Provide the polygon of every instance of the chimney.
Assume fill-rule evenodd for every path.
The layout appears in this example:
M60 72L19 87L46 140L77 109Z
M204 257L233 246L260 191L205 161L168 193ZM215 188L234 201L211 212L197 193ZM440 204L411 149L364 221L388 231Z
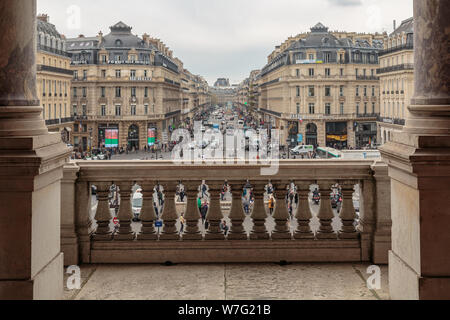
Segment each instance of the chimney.
M38 20L48 23L49 21L49 16L46 14L39 14L37 18Z
M142 37L144 42L147 43L149 42L149 36L146 32Z
M397 28L396 27L396 20L394 20L393 22L394 32Z

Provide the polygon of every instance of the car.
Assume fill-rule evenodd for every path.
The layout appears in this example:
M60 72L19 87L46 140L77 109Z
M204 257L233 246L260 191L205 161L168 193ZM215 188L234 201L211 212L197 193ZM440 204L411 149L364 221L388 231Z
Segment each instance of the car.
M306 154L314 151L314 146L310 145L300 145L292 149L291 150L291 154L296 155Z

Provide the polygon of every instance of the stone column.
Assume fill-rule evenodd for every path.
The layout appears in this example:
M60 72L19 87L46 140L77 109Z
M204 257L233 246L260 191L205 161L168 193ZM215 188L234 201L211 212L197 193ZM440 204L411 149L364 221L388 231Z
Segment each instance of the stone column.
M139 240L157 240L158 238L154 225L157 218L154 207L153 202L154 204L154 189L155 183L153 182L146 181L141 183L143 196L143 206L142 206L140 218L142 222L142 226L141 231L137 238Z
M243 209L242 197L243 193L243 187L242 182L237 181L235 182L233 181L228 183L231 188L232 198L232 202L231 211L229 217L231 221L231 225L230 232L228 236L228 240L247 240L248 238L247 233L244 228L243 224L246 218Z
M311 219L312 219L312 215L309 202L310 186L313 182L301 182L297 183L299 196L299 207L296 214L296 218L298 222L298 226L296 231L293 238L300 240L305 239L311 239L309 240L316 238L310 227Z
M357 181L346 181L339 185L342 187L342 196L343 200L342 207L340 212L340 216L342 223L342 227L339 233L339 239L356 239L359 237L359 233L357 232L354 224L357 217L356 214L353 202L354 187Z
M63 200L61 203L61 249L64 254L64 266L78 265L79 263L78 237L75 231L76 219L76 181L78 177L77 175L80 169L75 163L69 163L64 168L64 174L61 186L61 199Z
M131 200L131 193L132 183L128 182L119 182L118 184L120 195L120 206L118 214L119 223L119 227L118 231L114 236L114 240L134 240L135 236L134 232L132 231L131 224L133 217L131 203L130 198Z
M91 188L90 183L83 181L77 181L76 186L75 202L76 206L76 217L75 221L76 225L76 232L78 239L78 246L80 262L83 263L90 263L91 236L95 231L96 224L94 223L94 219L93 215L96 214L92 211L91 202Z
M36 95L36 68L35 63L36 41L36 0L2 0L0 4L0 91L0 280L0 299L61 299L63 292L63 255L61 251L61 180L63 176L63 166L67 161L70 150L61 141L61 134L49 134L41 115L42 110Z
M287 182L277 181L273 183L275 196L276 198L276 204L275 211L273 217L275 221L276 226L272 234L272 239L277 240L291 240L292 236L288 222L290 218L285 199Z
M381 148L382 156L389 166L389 174L391 178L392 216L392 250L389 257L389 284L391 299L450 299L450 210L450 46L450 2L446 0L414 0L415 92L409 108L410 113L403 132L393 134L392 140Z
M166 181L161 183L164 190L164 201L163 212L161 218L164 224L162 231L159 238L161 240L180 240L179 234L177 230L176 223L179 217L176 210L175 201L175 197L177 181Z
M266 227L266 220L268 217L265 206L264 201L265 186L265 182L258 181L254 183L253 192L255 200L254 205L253 211L251 217L253 221L253 228L250 235L251 240L270 240L270 235Z
M205 236L205 240L225 240L225 235L220 229L220 224L223 218L224 218L222 213L220 199L221 189L223 185L223 182L212 182L208 184L209 188L210 200L210 204L206 219L209 223L209 227L207 231Z
M334 217L334 214L331 205L331 198L330 196L333 183L332 181L320 181L319 183L321 200L320 198L320 207L318 215L320 222L320 227L317 233L317 239L337 239L337 233L333 229L332 225L332 221Z
M194 182L184 183L185 191L187 198L186 212L184 216L186 221L185 232L183 235L183 240L202 240L203 238L202 234L199 228L199 221L201 217L198 206L197 200L199 191L198 188L202 181L197 182L199 183Z
M110 224L112 217L110 209L109 200L109 196L111 183L103 182L94 183L97 188L97 197L98 203L96 213L94 218L97 224L97 229L94 234L93 239L95 241L107 241L112 240L112 235L113 235Z

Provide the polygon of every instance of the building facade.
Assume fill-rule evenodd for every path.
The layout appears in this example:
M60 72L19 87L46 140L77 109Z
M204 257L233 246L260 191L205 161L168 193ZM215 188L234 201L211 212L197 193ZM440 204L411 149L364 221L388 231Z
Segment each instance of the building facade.
M377 145L377 118L379 114L379 78L375 75L379 64L378 52L383 49L382 35L359 34L338 32L338 33L329 32L328 28L319 22L310 32L289 40L279 47L269 56L268 63L260 72L258 110L268 128L279 128L282 144L293 146L302 143L318 146L329 146L341 148L358 148Z
M121 21L110 28L110 33L104 36L101 32L95 37L80 37L68 40L68 50L72 55L72 68L74 72L71 107L76 120L74 131L74 145L82 150L94 148L112 147L135 149L143 149L156 140L165 143L172 130L181 123L183 103L183 92L182 88L183 68L182 62L176 58L161 40L152 38L145 33L141 38L131 33L132 28Z
M376 71L380 78L381 92L381 107L379 120L378 124L379 138L380 143L383 144L391 140L393 132L400 132L405 124L405 120L409 115L408 107L414 92L414 24L413 17L402 22L400 26L391 34L386 38L384 51L380 52L380 68Z
M37 19L37 54L36 58L37 68L37 87L38 95L43 111L43 117L50 132L56 132L61 134L62 141L68 144L73 144L73 139L72 134L73 130L74 120L71 114L70 102L71 84L73 73L70 68L71 59L69 54L66 50L66 40L57 30L55 26L49 22L49 17L46 15L39 15Z

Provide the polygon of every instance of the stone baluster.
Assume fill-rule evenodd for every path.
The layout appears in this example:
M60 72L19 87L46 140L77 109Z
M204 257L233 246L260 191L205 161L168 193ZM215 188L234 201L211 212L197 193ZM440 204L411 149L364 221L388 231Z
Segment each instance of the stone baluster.
M299 203L299 207L296 214L296 218L298 222L298 226L296 231L293 238L300 240L305 239L314 239L315 236L311 229L310 224L312 217L312 215L309 202L310 186L313 183L303 182L298 183Z
M175 201L175 195L177 182L173 181L168 181L160 183L164 189L164 201L163 212L161 218L164 224L162 232L159 238L161 240L179 240L179 235L177 230L176 223L178 219L178 215L176 210Z
M230 232L228 236L228 240L247 240L248 236L244 228L243 224L245 220L246 216L243 211L242 194L243 194L242 189L243 186L241 182L228 182L231 189L232 197L232 202L231 211L229 217L231 221L231 225Z
M357 217L354 206L353 201L354 185L357 183L354 181L347 181L341 184L343 201L341 210L340 215L342 222L342 228L339 234L339 239L355 239L359 237L359 233L357 232L354 224Z
M183 240L202 240L203 238L202 234L199 228L199 221L201 218L200 212L199 212L197 200L199 191L198 190L199 186L202 182L190 182L188 183L184 183L185 191L187 197L187 201L186 210L184 217L186 221L185 231L183 235Z
M129 182L120 182L116 184L119 188L120 200L120 206L118 214L119 223L119 227L118 231L114 236L114 240L134 240L135 236L134 232L132 231L131 224L133 216L131 204L131 189L133 184Z
M286 188L287 182L277 181L273 183L274 188L274 192L276 199L276 203L275 212L273 216L275 223L275 229L272 235L272 239L281 240L288 240L292 239L292 236L288 222L290 217L286 204Z
M157 240L158 236L154 226L155 222L157 219L153 203L154 203L154 188L155 182L141 182L142 187L143 201L143 206L142 206L140 218L142 222L142 228L140 233L138 236L138 240Z
M334 217L334 214L331 205L331 199L330 195L333 182L329 181L321 181L319 183L321 199L320 203L320 207L318 217L320 221L320 227L317 233L317 239L337 239L337 233L333 229L332 225L332 221Z
M93 236L93 240L98 241L105 241L112 240L112 231L110 226L111 218L112 218L110 209L109 200L109 196L111 183L101 182L94 183L97 188L97 197L98 203L95 218L97 225L97 229Z
M254 182L253 192L255 200L253 211L251 217L253 221L253 228L250 235L250 240L266 240L270 239L270 235L267 230L265 223L268 216L266 211L264 202L265 184L264 182Z
M206 218L209 224L209 227L205 236L205 240L224 240L225 236L220 227L220 223L222 222L223 216L221 209L220 197L223 184L223 182L213 182L208 184L209 185L210 203L209 209Z

